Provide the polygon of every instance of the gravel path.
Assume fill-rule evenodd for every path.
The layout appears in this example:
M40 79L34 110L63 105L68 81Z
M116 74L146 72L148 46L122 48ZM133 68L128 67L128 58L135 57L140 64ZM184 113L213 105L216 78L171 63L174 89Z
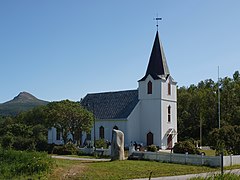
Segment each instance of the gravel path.
M53 158L62 159L72 160L87 161L109 161L112 159L102 159L88 158L82 158L74 157L62 156L58 156L52 155L54 156L50 156Z

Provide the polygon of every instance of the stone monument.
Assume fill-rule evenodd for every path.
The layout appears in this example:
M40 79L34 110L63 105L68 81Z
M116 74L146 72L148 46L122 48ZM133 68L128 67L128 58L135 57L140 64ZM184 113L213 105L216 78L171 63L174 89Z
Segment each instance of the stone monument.
M123 160L125 159L124 154L124 133L122 131L113 129L112 131L112 135L111 152L111 160Z

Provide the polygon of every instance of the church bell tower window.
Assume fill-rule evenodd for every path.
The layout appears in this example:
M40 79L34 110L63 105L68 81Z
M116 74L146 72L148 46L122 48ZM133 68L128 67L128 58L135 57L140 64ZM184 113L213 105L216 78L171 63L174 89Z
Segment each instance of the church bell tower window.
M171 106L169 104L168 109L168 122L171 122Z
M147 92L148 94L152 94L152 82L150 80L147 85L148 87L148 91Z
M171 95L171 85L172 84L168 83L168 95Z

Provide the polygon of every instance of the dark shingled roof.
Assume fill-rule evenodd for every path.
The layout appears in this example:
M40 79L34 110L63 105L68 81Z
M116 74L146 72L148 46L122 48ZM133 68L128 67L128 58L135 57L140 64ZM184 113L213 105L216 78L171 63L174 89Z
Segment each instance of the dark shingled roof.
M154 43L151 54L149 62L145 76L141 79L138 81L143 81L148 77L146 76L151 75L153 79L162 79L162 78L166 79L170 74L166 60L165 53L164 55L163 47L159 39L158 31L157 31Z
M81 105L85 107L87 109L93 112L94 114L97 119L123 119L128 117L134 108L137 104L139 100L138 99L138 90L129 90L125 91L109 92L101 93L87 94L81 102Z

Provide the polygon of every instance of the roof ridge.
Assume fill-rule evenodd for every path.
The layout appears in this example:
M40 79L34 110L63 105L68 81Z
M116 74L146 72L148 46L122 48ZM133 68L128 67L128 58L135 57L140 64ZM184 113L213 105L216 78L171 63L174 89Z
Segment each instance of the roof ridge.
M125 92L134 91L138 91L138 89L133 89L131 90L127 90L113 91L100 92L96 93L88 93L87 95L101 94L115 93Z

